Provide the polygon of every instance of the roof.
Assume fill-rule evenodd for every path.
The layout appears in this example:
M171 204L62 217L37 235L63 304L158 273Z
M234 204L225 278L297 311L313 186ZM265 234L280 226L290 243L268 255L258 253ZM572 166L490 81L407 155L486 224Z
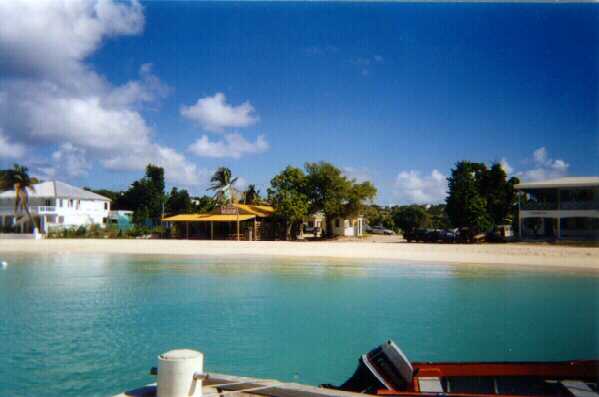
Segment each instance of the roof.
M255 215L259 217L268 217L272 215L275 211L273 207L269 205L256 205L236 204L232 205L244 212Z
M163 221L174 222L207 222L211 221L222 222L228 222L243 221L253 219L257 216L249 214L230 215L212 214L181 214L176 216L167 217L162 219Z
M59 181L48 181L32 185L33 189L27 189L30 198L56 198L79 199L95 200L110 201L110 199L90 191L85 190ZM14 190L10 191L7 191L0 193L0 198L14 198L15 192Z
M562 177L564 178L559 178L541 181L520 183L515 185L515 189L534 189L547 188L570 187L584 187L599 186L599 177Z

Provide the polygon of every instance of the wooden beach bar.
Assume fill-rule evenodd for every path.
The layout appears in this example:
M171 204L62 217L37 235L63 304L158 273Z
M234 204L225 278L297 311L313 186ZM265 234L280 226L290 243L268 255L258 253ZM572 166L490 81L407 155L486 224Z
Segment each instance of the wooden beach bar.
M274 207L266 205L250 205L234 203L217 207L211 213L181 214L163 218L162 221L173 228L174 232L173 237L184 239L223 240L239 240L252 241L273 239L273 234L271 217L274 212Z

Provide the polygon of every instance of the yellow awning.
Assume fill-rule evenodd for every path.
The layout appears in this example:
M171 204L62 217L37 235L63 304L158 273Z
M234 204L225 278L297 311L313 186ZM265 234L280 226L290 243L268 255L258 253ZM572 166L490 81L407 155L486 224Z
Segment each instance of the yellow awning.
M174 222L208 222L212 221L217 222L229 222L244 221L254 219L255 215L246 214L234 215L208 214L181 214L176 216L167 217L162 219L163 221Z
M272 215L275 211L272 206L262 205L255 205L235 204L232 205L236 207L245 212L256 215L262 217L268 217Z

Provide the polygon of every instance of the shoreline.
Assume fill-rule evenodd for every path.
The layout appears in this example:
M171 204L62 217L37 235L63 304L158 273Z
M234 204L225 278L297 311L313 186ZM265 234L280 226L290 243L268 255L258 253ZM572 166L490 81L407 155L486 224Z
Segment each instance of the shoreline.
M69 239L47 239L43 240L0 240L0 253L33 254L130 254L173 256L261 257L292 258L315 258L359 260L359 259L397 261L398 266L408 263L433 263L473 265L500 265L530 267L541 269L554 269L563 268L599 271L599 247L550 246L518 243L469 245L457 244L439 244L392 242L346 241L291 242L281 241L258 241L254 242L189 240L147 240Z

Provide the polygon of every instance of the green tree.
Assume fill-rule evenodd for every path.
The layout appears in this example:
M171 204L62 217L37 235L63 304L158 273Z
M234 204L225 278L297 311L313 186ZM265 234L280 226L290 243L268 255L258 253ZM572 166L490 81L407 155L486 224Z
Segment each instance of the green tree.
M273 177L268 193L269 202L275 207L275 216L285 222L286 226L286 239L290 240L292 231L294 226L298 226L309 213L309 200L306 193L307 181L305 174L302 170L288 165L280 174Z
M364 210L365 203L372 200L376 194L376 189L370 182L358 183L345 177L340 169L327 162L319 162L317 163L306 163L305 167L307 180L307 188L306 192L309 200L310 205L309 212L314 213L320 211L324 213L327 224L326 230L329 236L332 231L332 222L335 218L355 215Z
M418 228L426 228L431 226L431 216L428 212L425 207L418 205L410 205L408 206L401 206L396 208L393 212L393 218L395 225L405 233L411 232Z
M220 204L236 202L236 192L234 188L234 184L238 179L238 177L233 178L231 170L225 167L219 167L212 176L210 181L211 183L209 190L215 191L215 200Z
M348 194L342 216L351 217L362 215L367 207L367 203L371 203L377 192L377 190L373 184L369 181L358 183L352 180L351 183L352 184Z
M160 167L148 163L145 176L139 180L134 182L128 190L123 195L122 199L123 205L134 212L133 220L138 226L148 222L155 225L159 223L161 219L165 202L164 187L164 170Z
M15 199L14 212L16 224L17 223L23 222L26 216L33 226L39 230L39 226L33 218L29 209L29 198L28 189L34 191L34 184L37 183L37 179L30 176L27 167L18 164L14 164L12 169L0 170L0 192L15 189Z
M260 193L261 192L257 189L255 184L249 184L246 190L243 195L244 199L244 204L248 204L250 205L255 204L259 204L261 200Z
M499 163L495 163L483 175L481 181L481 194L485 197L487 206L487 212L494 225L501 225L511 222L512 210L516 202L516 193L513 185L519 183L518 178L513 177L508 180L506 172Z
M469 227L479 231L486 231L492 226L492 222L487 212L487 203L485 198L481 193L481 188L482 180L486 171L486 166L481 163L474 163L466 161L461 161L456 164L455 168L451 170L451 175L448 179L449 183L449 192L446 202L447 202L446 211L451 222L456 227Z
M199 213L204 213L211 212L215 208L216 204L214 198L207 195L204 195L200 197L194 197L192 200L192 212Z
M191 198L187 190L184 189L180 190L174 186L171 191L166 200L165 208L165 212L170 215L189 213L191 213L193 208Z
M382 226L386 228L396 230L397 228L393 219L392 215L392 211L389 207L385 207L373 204L365 207L363 211L363 214L368 225L373 226Z
M446 204L438 204L434 205L426 206L425 208L430 217L430 227L437 229L445 229L450 227L450 222L446 210Z

